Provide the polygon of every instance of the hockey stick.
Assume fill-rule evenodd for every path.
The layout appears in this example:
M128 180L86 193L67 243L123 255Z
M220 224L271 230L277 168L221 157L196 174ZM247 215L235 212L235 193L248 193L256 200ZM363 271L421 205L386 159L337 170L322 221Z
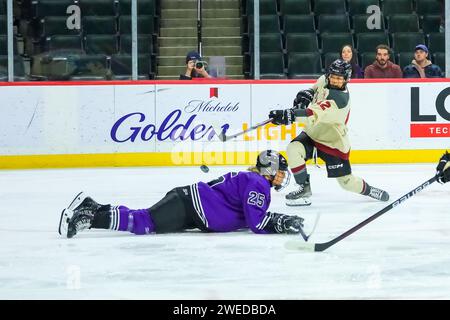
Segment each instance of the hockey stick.
M226 137L225 132L223 132L218 135L217 136L221 142L225 142L238 136L242 135L259 127L271 122L272 120L273 119L268 119L264 121L255 125L248 129L241 132L237 133L233 135L227 136ZM209 170L208 166L203 163L200 168L201 168L202 171L206 173L210 171ZM208 142L211 143L211 141Z
M314 232L316 228L320 217L320 213L319 212L316 216L316 218L312 229L308 235L306 235L306 234L302 228L300 228L300 232L299 232L302 237L306 243L310 237L311 237Z
M369 223L382 215L388 211L399 205L408 199L424 189L424 188L437 181L439 175L435 175L434 177L428 180L406 194L371 216L357 225L350 229L333 239L327 242L321 243L307 243L296 240L289 241L285 243L285 248L291 250L305 250L310 251L319 252L323 251L344 239Z
M257 128L272 122L273 119L268 119L251 127L250 128L232 135L228 136L227 137L223 131L218 137L222 142L226 142L227 140L232 139L244 134Z

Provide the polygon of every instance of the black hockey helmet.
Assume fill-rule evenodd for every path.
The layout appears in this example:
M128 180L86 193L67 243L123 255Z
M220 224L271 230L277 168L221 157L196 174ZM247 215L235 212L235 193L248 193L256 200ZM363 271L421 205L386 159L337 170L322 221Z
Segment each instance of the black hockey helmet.
M275 186L275 190L278 191L282 189L288 185L290 180L290 173L288 169L288 163L285 157L276 151L270 149L261 152L258 156L256 165L261 175L271 176L273 180L274 179L278 171L284 171L286 174L282 184Z
M331 63L327 70L326 77L328 87L329 85L329 76L333 74L333 75L342 76L344 79L344 88L349 80L350 80L352 72L352 68L350 63L342 59L337 59Z

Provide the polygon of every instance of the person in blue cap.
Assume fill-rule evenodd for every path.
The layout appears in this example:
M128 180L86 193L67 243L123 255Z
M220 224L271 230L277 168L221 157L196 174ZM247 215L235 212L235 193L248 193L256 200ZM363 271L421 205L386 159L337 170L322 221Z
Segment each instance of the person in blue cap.
M187 54L186 59L186 69L185 74L181 74L179 78L179 80L191 80L194 78L211 78L211 77L206 70L204 61L202 61L202 58L199 53L195 51L192 51Z
M427 47L423 44L418 44L415 48L414 58L411 64L407 66L403 69L403 78L439 78L443 77L440 67L434 64L428 59L429 51Z

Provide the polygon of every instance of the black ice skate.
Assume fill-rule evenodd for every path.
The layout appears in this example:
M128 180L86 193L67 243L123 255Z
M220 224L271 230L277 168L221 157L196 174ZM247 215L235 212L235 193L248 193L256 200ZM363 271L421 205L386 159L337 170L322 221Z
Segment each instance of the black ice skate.
M59 234L68 238L72 238L76 233L91 227L94 215L101 205L94 201L91 197L87 196L82 192L80 192L66 209L65 208L61 214L59 229Z
M307 206L311 205L310 197L312 196L311 187L309 181L307 180L302 184L298 185L298 189L287 194L285 198L286 200L286 205L291 206Z
M371 186L367 186L369 187L368 190L363 194L380 201L384 201L385 202L389 200L389 194L385 191L381 189L376 188Z

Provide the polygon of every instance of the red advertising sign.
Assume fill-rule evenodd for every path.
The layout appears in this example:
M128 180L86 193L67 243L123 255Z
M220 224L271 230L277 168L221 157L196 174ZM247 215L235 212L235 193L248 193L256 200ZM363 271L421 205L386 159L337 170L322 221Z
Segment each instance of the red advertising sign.
M425 138L446 137L450 137L450 123L446 124L432 123L411 123L410 126L410 130L411 138Z

